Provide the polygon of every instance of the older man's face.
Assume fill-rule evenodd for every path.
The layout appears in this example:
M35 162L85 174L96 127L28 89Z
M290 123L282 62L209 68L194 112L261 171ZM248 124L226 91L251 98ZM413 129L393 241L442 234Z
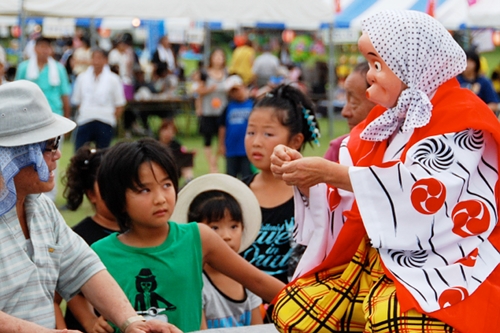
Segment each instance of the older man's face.
M55 186L55 170L57 166L57 160L61 158L61 153L58 149L54 152L48 151L43 152L43 158L49 169L49 178L47 182L40 181L37 171L31 165L23 168L19 172L14 178L14 182L16 190L18 196L25 196L29 194L36 194L50 192Z
M350 129L356 126L360 122L365 119L370 111L375 105L375 104L367 99L366 94L367 84L365 76L357 71L349 75L346 80L344 85L346 93L346 103L341 113L344 118L346 118Z

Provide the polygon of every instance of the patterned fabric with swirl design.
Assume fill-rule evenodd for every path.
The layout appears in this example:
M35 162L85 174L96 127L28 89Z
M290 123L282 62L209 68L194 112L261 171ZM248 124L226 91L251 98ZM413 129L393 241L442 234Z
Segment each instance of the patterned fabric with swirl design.
M357 168L349 172L364 225L374 247L378 249L384 264L409 291L425 311L431 312L453 303L473 292L495 268L500 259L498 251L486 240L497 223L497 211L494 192L495 184L498 177L497 147L490 134L470 129L456 133L450 133L426 138L409 148L405 162L399 162L389 168L381 167ZM396 136L387 149L386 154L387 159L399 159L397 154L408 141L406 133Z
M448 116L429 124L435 130L424 130L436 134L423 136L415 134L417 130L397 133L382 151L381 163L367 167L356 166L348 144L340 149L340 163L351 166L349 173L354 193L340 190L322 183L310 188L310 199L307 206L296 196L296 237L300 244L309 245L295 273L295 277L302 276L322 263L330 254L355 199L365 230L391 276L405 288L423 311L430 313L447 307L470 297L500 263L500 254L488 239L498 222L495 188L498 178L499 159L498 154L499 139L494 139L490 132L463 127L457 132L440 133L445 123L456 117L450 107L444 107ZM446 84L434 101L437 112L445 105L450 105L456 96L463 94L463 90L455 91L459 85L453 80ZM438 102L446 96L447 91L450 95L444 104ZM492 123L493 129L499 126Z

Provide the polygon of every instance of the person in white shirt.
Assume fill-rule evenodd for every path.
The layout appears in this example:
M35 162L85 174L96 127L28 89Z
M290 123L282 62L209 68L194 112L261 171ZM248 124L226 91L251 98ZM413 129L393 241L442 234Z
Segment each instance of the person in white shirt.
M134 51L132 47L132 37L128 34L124 34L117 42L116 47L109 52L108 62L111 67L116 66L119 75L122 81L122 85L124 90L127 101L132 100L134 96L134 91L133 68L135 61L135 55Z
M92 53L92 66L77 77L72 98L72 103L78 106L78 113L76 119L78 125L75 142L75 151L86 143L91 142L95 142L97 148L108 148L113 137L114 129L126 103L125 96L119 76L112 72L107 64L107 53L101 49L94 49Z
M253 64L252 70L256 78L256 82L259 88L265 86L269 81L271 77L277 75L280 64L278 57L271 53L271 49L269 45L263 45L263 53L256 58Z

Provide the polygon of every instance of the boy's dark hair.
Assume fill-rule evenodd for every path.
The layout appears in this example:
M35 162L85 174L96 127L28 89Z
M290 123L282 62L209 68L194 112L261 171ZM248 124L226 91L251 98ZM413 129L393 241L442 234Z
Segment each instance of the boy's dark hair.
M480 57L478 53L475 50L471 49L466 51L465 52L467 60L470 60L474 62L475 66L475 72L476 76L479 74L481 67Z
M177 166L169 148L155 140L150 138L144 138L134 142L121 142L110 148L103 160L99 169L97 178L101 196L108 208L117 220L121 231L124 232L130 229L131 225L130 217L126 211L126 190L130 189L135 190L140 186L139 171L140 166L144 163L156 163L167 173L174 186L176 195L178 191L178 183Z
M108 55L109 53L103 49L98 47L95 47L91 49L92 56L95 53L100 53L104 58L108 59Z
M38 45L42 43L46 43L50 45L52 45L52 39L51 39L47 37L42 36L38 37L35 41L35 45Z
M191 203L188 210L188 221L199 222L205 221L209 223L223 219L227 210L233 220L242 223L243 221L242 211L240 206L234 197L225 192L217 190L211 190L200 193L196 196Z
M63 196L66 200L68 209L74 211L79 208L87 191L94 191L94 184L97 178L97 172L103 157L107 150L107 148L103 149L96 149L86 145L79 148L71 159L62 181L65 186Z
M313 143L315 139L312 128L308 121L308 116L312 116L311 122L315 122L315 128L319 128L318 120L315 115L315 109L314 105L310 99L298 89L288 84L286 85L282 84L277 87L268 93L255 104L254 109L259 108L269 108L274 109L278 121L289 130L290 134L289 139L297 134L302 133L304 137L304 142ZM305 110L308 111L306 116ZM299 150L303 149L302 145Z

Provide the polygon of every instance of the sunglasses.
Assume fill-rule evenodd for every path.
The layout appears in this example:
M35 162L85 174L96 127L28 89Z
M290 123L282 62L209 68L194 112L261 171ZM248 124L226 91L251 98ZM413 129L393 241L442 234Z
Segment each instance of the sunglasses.
M44 152L50 152L54 155L57 151L59 148L61 136L58 136L58 137L51 139L50 139L46 141L46 145L44 149Z

